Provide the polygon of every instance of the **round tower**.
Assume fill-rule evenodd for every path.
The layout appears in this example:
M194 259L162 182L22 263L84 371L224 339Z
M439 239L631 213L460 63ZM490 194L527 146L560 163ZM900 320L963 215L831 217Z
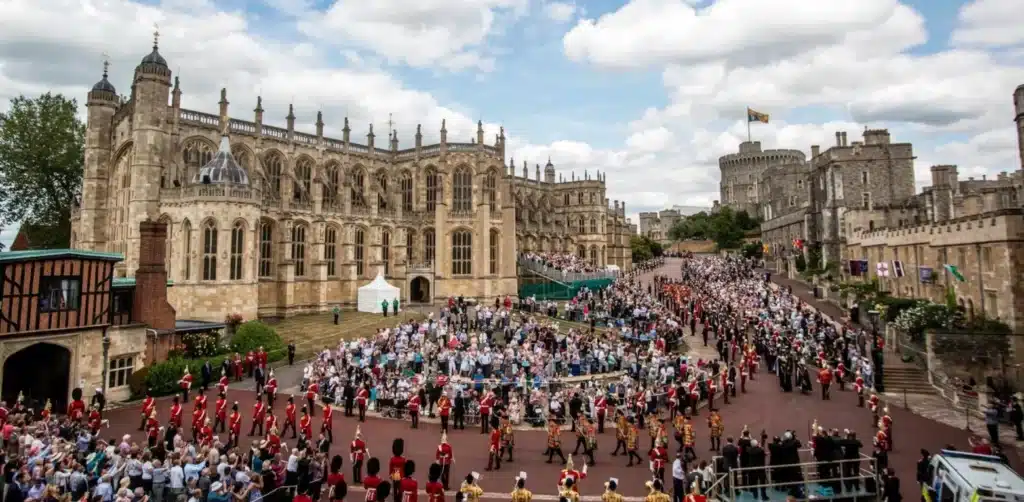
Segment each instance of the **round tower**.
M547 163L544 168L544 182L547 183L554 184L556 180L555 168L549 156Z
M106 231L106 216L108 195L107 184L111 168L113 118L119 103L119 99L115 88L108 80L109 62L104 61L102 79L94 85L87 96L87 124L84 149L84 165L82 195L80 215L76 230L75 247L89 250L104 251L108 237Z
M1021 168L1024 169L1024 84L1017 86L1014 92L1014 109L1018 140L1019 158Z
M132 198L128 210L128 239L125 263L129 276L138 267L139 239L138 231L140 223L147 220L156 221L159 217L159 195L161 175L165 165L169 165L171 161L170 126L169 101L171 85L171 72L166 60L160 55L158 48L159 33L155 32L151 53L144 57L135 69L132 86L132 174L131 178Z

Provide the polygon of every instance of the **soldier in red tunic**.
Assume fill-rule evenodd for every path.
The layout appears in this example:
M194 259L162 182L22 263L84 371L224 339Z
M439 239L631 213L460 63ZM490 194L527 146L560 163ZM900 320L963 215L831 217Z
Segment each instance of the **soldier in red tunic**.
M149 417L155 409L156 405L154 399L147 390L146 396L142 404L141 419L140 425L138 430L143 432L146 428Z
M453 450L448 441L446 432L442 432L440 443L437 448L435 455L435 460L440 469L440 477L442 485L445 491L449 489L449 480L451 467L454 462Z
M227 373L223 373L220 378L217 385L219 394L225 395L229 385L229 378Z
M418 390L413 390L412 394L407 403L407 407L411 421L411 428L416 429L418 428L421 402Z
M380 487L389 487L389 484L384 482L379 476L380 468L380 462L376 457L367 459L367 476L362 479L362 484L365 490L365 495L364 502L377 502L377 492ZM386 494L384 494L384 499L386 499Z
M84 402L81 398L81 389L76 389L78 396L74 398L68 406L67 414L72 421L77 422L81 421L84 418L86 410L86 406ZM19 398L21 395L19 392Z
M892 426L893 422L891 417L889 414L889 410L886 405L883 409L884 414L880 420L880 428L885 432L887 443L888 451L891 451L893 447L893 443Z
M193 439L199 440L199 431L207 417L205 408L199 407L195 407L192 412L191 425Z
M213 445L214 432L211 426L211 420L208 418L206 418L199 432L199 441L200 445L209 447Z
M284 424L281 430L281 435L284 436L291 427L293 440L297 437L296 407L294 403L294 397L289 395L287 402L288 403L285 409L285 419Z
M329 442L333 443L333 409L329 403L323 403L323 420L320 432L325 434Z
M659 441L655 448L652 449L649 454L650 460L650 468L654 478L664 482L665 468L669 458L667 450L663 442Z
M821 386L821 396L823 400L830 400L830 390L833 374L829 367L827 365L819 370L818 379Z
M479 403L479 408L481 424L481 434L485 434L489 432L490 425L490 419L491 409L495 402L495 395L488 389L480 400Z
M268 410L266 414L266 418L264 420L264 426L263 430L267 431L276 430L277 426L277 421L276 417L272 412Z
M264 390L266 394L268 409L273 409L274 403L276 399L276 394L278 390L278 382L273 371L269 371L268 379L264 386Z
M859 371L858 371L855 379L853 389L857 396L858 402L857 406L862 408L865 406L864 391L865 389L864 380Z
M307 407L311 412L316 410L315 402L318 397L319 389L319 385L315 376L308 385L305 393L305 397L307 401Z
M309 410L304 406L301 410L301 416L299 422L299 433L306 441L312 440L312 420L309 414Z
M404 456L404 439L398 438L393 440L392 450L393 455L388 464L388 471L391 482L394 502L402 502L401 484L400 483L404 475L405 464L407 459Z
M604 427L608 406L607 398L606 394L602 393L597 398L595 401L595 405L597 417L597 431L600 435L604 433Z
M188 367L185 367L183 376L178 382L181 392L182 398L182 402L187 403L190 401L189 394L192 384L193 378L189 371Z
M98 433L101 427L106 421L102 419L98 405L93 405L88 416L88 426L91 432L94 436Z
M266 407L262 400L257 399L253 406L253 412L251 426L248 436L256 436L257 427L259 430L259 435L263 437L264 433L263 422L266 417Z
M160 432L163 428L161 426L157 416L156 410L154 408L147 419L147 424L146 428L148 439L148 444L150 448L155 447L158 441Z
M170 417L169 422L171 426L177 429L181 429L182 425L183 412L183 408L179 402L178 396L174 396L172 404L170 411Z
M406 460L403 469L403 476L399 483L402 496L401 502L418 502L418 483L413 476L415 472L415 464L413 460Z
M879 420L878 407L879 409L879 399L876 394L872 394L868 401L869 408L872 413L872 425L876 427L878 426Z
M215 418L213 428L215 432L219 426L219 431L224 433L227 422L227 403L225 394L221 393L215 403Z
M353 483L362 483L362 467L364 462L368 456L368 450L366 444L362 438L360 427L357 425L354 438L350 445L350 461L352 465Z
M442 431L448 432L449 428L449 421L452 405L451 399L447 396L447 391L443 391L438 401L438 407Z
M242 418L239 410L239 406L238 402L234 402L232 406L232 412L229 419L229 446L237 447L239 443L239 439L242 422Z
M196 397L194 405L194 408L201 408L205 410L207 407L207 398L205 395L205 391L200 388Z
M428 502L445 502L445 491L448 489L439 481L442 471L442 466L436 463L435 463L430 466L428 474L428 481L425 486L425 491L428 497Z
M366 413L370 395L368 385L365 385L359 389L356 395L356 401L358 409L359 421L364 423L366 418Z

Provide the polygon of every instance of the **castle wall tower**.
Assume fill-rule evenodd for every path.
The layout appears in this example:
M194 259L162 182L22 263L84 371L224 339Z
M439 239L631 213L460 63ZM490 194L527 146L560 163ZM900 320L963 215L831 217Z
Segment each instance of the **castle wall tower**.
M1022 169L1024 169L1024 83L1015 89L1014 96L1015 120L1017 131L1018 139L1019 157Z
M132 99L133 105L133 125L132 134L133 154L131 170L131 196L128 206L128 234L125 262L128 274L132 274L139 264L139 228L143 221L157 221L160 216L159 195L161 174L165 163L170 161L169 109L168 105L171 86L171 72L166 61L158 52L158 33L154 33L153 50L136 67L133 79Z
M556 181L556 175L555 168L549 157L544 169L544 183L554 184Z
M108 182L111 166L113 117L118 107L118 98L115 88L108 80L108 64L104 62L104 69L102 79L94 85L87 98L87 125L85 139L83 184L79 223L72 243L76 248L98 251L104 251L108 239L106 222L108 206Z

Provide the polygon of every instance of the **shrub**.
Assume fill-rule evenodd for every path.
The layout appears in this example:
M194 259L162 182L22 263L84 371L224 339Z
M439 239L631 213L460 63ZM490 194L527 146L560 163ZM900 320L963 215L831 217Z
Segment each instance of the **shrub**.
M232 351L240 353L244 353L257 350L262 347L269 352L284 347L285 345L282 339L273 328L259 321L250 321L240 325L232 339L231 346Z
M199 378L202 365L208 360L212 364L214 381L218 378L221 365L225 359L233 358L233 354L223 354L211 357L196 359L173 358L163 362L151 365L136 372L132 376L143 373L139 378L141 382L137 392L133 386L132 391L134 397L141 397L148 388L152 396L170 395L179 391L178 382L184 374L184 370L187 366L194 377ZM283 359L286 355L286 348L278 348L268 351L268 362L272 363Z
M183 355L186 358L201 358L211 356L226 352L226 348L219 343L219 336L215 333L210 333L187 333L182 336L182 345L184 346Z
M145 395L147 387L147 379L150 371L150 367L144 367L134 372L128 377L128 383L131 394L134 397L141 397Z

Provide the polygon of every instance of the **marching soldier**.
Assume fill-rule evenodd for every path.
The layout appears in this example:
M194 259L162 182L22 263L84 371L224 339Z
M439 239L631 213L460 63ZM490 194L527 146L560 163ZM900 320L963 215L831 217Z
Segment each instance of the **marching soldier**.
M419 425L419 419L421 402L418 389L414 389L406 405L411 421L411 428L417 429Z
M488 471L500 469L502 452L501 448L502 432L497 423L494 423L489 429L489 443L488 462L485 470ZM494 421L497 422L497 416Z
M150 416L156 407L155 399L150 395L148 389L145 398L142 404L142 417L141 422L139 427L139 431L142 431L146 429L147 422Z
M877 448L883 452L887 452L891 449L888 438L886 432L883 427L883 425L880 420L877 426L878 428L874 440L874 444Z
M368 403L370 395L368 384L364 384L364 386L359 389L356 396L356 400L358 411L358 418L359 422L365 422Z
M225 394L221 393L215 403L215 419L213 429L215 432L219 428L219 432L224 432L227 424L227 403Z
M712 411L708 419L708 423L710 431L711 445L711 451L718 451L721 447L721 438L724 431L724 426L723 419L717 411Z
M615 478L610 478L605 484L605 490L601 497L601 502L623 502L623 497L617 491L618 480Z
M663 481L659 479L655 479L652 481L645 482L645 486L648 490L648 494L644 497L644 502L669 502L670 498L663 490Z
M256 435L257 427L259 430L259 435L264 436L264 421L266 417L266 409L265 405L261 399L257 398L253 406L253 415L250 430L248 435L252 436Z
M560 427L555 418L553 416L549 418L547 441L547 449L545 453L548 457L546 462L550 464L553 462L553 457L557 454L562 461L565 461L565 457L561 447L560 435L561 431Z
M878 411L879 405L879 399L877 394L872 394L867 402L872 413L872 425L877 427L879 420L879 415Z
M564 485L567 481L572 480L571 491L575 493L578 497L579 490L578 485L579 481L586 478L588 467L586 463L581 470L576 470L572 461L572 456L570 455L566 462L565 466L560 473L560 484Z
M740 389L741 393L746 393L746 389L745 386L750 374L749 365L748 361L746 359L741 363L740 374Z
M518 476L515 479L515 487L511 494L511 502L532 502L532 492L525 488L527 476L527 472L520 472Z
M636 465L642 465L642 458L638 455L639 439L639 430L631 418L626 438L626 450L628 461L627 467L630 467L634 465L634 458L636 461Z
M363 441L360 427L357 425L353 440L350 444L350 461L352 465L352 469L353 483L362 483L362 466L364 461L368 456L368 450L365 442Z
M649 465L652 474L655 479L663 482L665 474L665 467L669 460L669 456L665 445L659 442L659 443L656 447L651 449L649 455L650 460Z
M883 411L884 415L880 418L880 428L885 432L886 438L886 442L888 449L887 451L892 451L893 443L892 426L893 422L889 412L888 406L884 406Z
M574 425L573 429L576 433L577 439L573 454L579 454L579 450L582 446L585 452L587 447L586 442L586 429L588 421L581 413L576 420L574 418Z
M297 425L296 408L293 396L289 396L285 410L285 419L283 427L281 431L283 437L290 428L292 431L292 439L297 439Z
M629 424L624 412L620 410L616 412L616 449L610 454L617 457L620 447L625 455L627 453L626 440L629 433Z
M447 395L447 391L443 391L441 396L439 399L437 404L439 412L441 424L441 428L446 434L449 429L449 419L452 407L452 403L450 399Z
M435 456L436 463L440 466L441 470L440 475L441 482L445 490L449 490L449 480L451 467L454 462L453 450L447 439L447 433L442 431L441 439L436 451Z
M330 443L333 443L333 408L329 403L325 402L323 404L323 419L320 432L325 434Z
M463 498L463 502L479 502L484 492L482 488L478 484L480 474L474 471L467 475L460 487L459 492Z
M854 382L853 389L857 396L858 402L857 406L863 408L865 405L864 391L865 389L864 380L859 371L858 371Z
M266 395L267 407L272 410L275 402L278 388L278 382L272 369L269 373L267 382L264 385L264 390Z
M163 429L160 425L155 408L150 414L147 420L147 428L146 426L149 447L151 448L156 446L159 436L159 432Z
M237 447L239 443L239 439L241 428L242 418L239 412L239 404L237 401L232 404L232 412L229 418L229 446Z
M509 462L513 461L514 435L514 431L511 423L507 415L503 415L501 419L501 424L500 428L501 432L501 449L498 456L501 456L507 453L507 461Z
M602 434L604 433L604 426L608 405L606 393L601 393L595 401L595 405L597 417L597 433Z

